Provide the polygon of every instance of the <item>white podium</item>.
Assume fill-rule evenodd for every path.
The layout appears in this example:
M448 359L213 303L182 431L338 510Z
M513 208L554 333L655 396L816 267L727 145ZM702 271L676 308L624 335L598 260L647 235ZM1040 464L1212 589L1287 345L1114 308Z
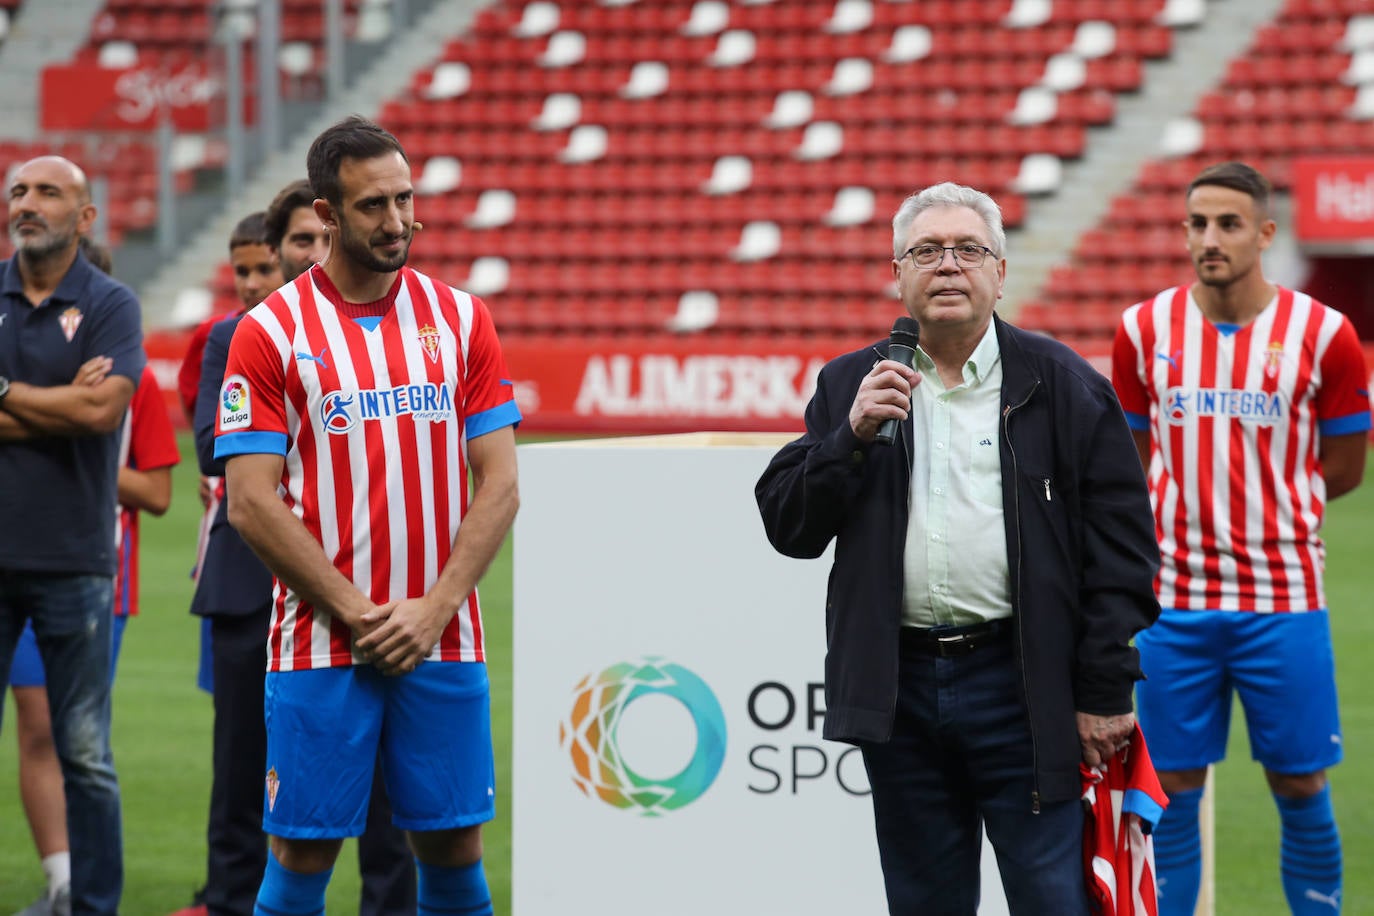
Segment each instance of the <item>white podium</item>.
M741 915L881 914L886 911L864 766L858 749L821 739L825 585L831 558L800 562L777 555L766 541L753 496L754 483L786 435L691 434L678 436L523 445L519 449L522 503L514 540L513 909L515 916L563 916L572 912L692 916L706 911ZM982 914L1007 913L994 866L985 847Z

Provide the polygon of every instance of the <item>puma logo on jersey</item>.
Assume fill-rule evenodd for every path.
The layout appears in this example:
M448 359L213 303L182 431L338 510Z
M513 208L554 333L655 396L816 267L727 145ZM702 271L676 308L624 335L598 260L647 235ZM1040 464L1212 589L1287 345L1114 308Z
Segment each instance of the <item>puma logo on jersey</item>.
M314 362L322 368L326 370L330 368L324 357L327 352L328 347L323 347L319 355L313 355L307 352L296 352L296 360L308 360Z
M1157 358L1166 361L1175 371L1179 368L1177 360L1182 354L1182 349L1174 351L1172 355L1165 354L1164 352L1160 351L1155 354Z

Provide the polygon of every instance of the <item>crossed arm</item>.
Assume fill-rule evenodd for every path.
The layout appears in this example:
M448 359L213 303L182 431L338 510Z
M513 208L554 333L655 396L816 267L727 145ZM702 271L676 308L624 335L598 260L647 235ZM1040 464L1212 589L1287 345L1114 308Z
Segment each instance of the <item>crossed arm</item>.
M94 357L81 367L70 384L55 386L41 386L15 381L0 406L0 440L19 440L50 436L74 436L107 434L117 429L134 394L134 382L126 376L109 374L114 362L107 357Z

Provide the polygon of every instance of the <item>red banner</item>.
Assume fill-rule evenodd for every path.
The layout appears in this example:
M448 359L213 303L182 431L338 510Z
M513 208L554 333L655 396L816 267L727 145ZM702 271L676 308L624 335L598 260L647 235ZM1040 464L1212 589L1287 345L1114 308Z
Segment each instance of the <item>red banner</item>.
M1292 166L1292 190L1295 209L1294 229L1300 242L1318 243L1374 241L1374 157L1341 156L1337 157L1303 157L1295 159Z
M703 341L690 338L516 339L503 343L518 403L524 418L522 432L636 434L711 430L801 432L803 411L814 390L817 372L829 359L869 342L861 339L845 341ZM174 424L185 429L185 419L177 396L176 377L186 350L189 331L160 331L148 333L144 344ZM1110 374L1110 341L1081 352L1104 374ZM1374 370L1374 343L1365 343L1366 363Z
M93 63L74 63L45 67L41 76L40 112L42 129L52 131L85 130L151 130L157 127L160 107L166 104L176 130L201 133L211 128L210 105L223 91L219 81L209 73L203 61L187 61L165 72L155 67L103 68Z
M802 411L814 390L816 374L827 360L864 342L742 341L688 339L606 338L507 342L504 348L526 430L670 432L700 430L800 431Z

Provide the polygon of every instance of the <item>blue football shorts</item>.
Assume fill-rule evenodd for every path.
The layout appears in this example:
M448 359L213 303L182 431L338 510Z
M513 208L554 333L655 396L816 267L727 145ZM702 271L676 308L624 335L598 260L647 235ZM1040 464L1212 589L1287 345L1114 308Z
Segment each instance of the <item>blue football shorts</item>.
M495 786L487 671L483 663L425 662L408 675L386 676L371 665L268 673L265 685L267 752L263 824L266 833L283 838L315 839L357 836L363 833L379 744L384 778L396 827L423 832L471 826L491 820L495 814Z
M1227 611L1187 611L1165 608L1157 622L1135 637L1146 679L1136 684L1138 714L1155 768L1164 771L1199 769L1225 758L1234 689L1244 710L1252 757L1271 772L1299 775L1324 769L1341 762L1342 750L1334 661L1327 611L1265 614Z
M10 686L15 687L46 687L46 675L31 622L26 620L24 628L16 645L10 671ZM113 684L116 666L122 643L123 631L128 619L126 615L115 615L113 622L112 633L111 684Z

